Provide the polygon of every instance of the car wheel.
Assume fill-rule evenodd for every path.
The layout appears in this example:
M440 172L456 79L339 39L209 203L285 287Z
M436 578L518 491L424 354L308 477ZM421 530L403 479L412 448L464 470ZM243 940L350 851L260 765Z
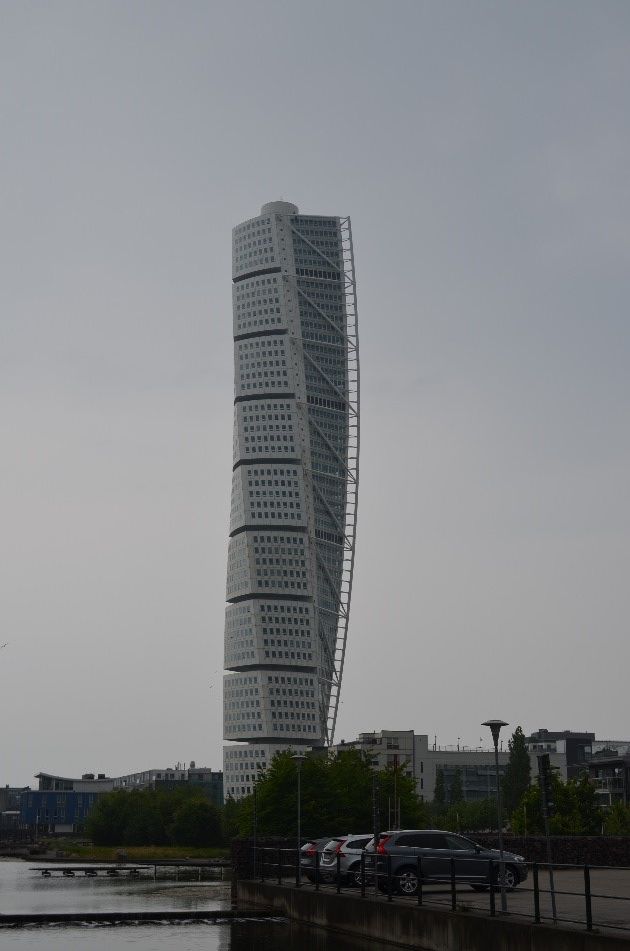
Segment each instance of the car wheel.
M504 872L504 883L506 891L513 891L519 883L519 876L513 865L506 865ZM496 885L500 887L501 883L500 868L497 868L495 876Z
M412 896L418 893L418 877L415 869L407 867L401 869L397 876L397 889L401 895Z
M361 867L360 863L356 863L349 868L347 877L348 885L360 888L362 884Z

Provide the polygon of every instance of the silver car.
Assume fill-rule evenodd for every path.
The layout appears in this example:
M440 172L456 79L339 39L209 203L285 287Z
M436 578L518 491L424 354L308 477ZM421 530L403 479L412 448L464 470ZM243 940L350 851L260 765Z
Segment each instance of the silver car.
M326 845L331 842L331 837L327 836L317 839L309 840L301 847L300 854L300 864L301 872L309 880L314 882L316 869L319 865L320 871L319 878L320 882L325 881L332 881L334 876L329 869L327 873L327 878L324 878L321 871L321 856ZM315 858L319 853L319 861Z
M322 881L330 880L330 876L335 880L337 871L337 862L339 856L339 872L342 882L360 887L361 881L361 855L372 838L372 834L349 834L345 836L337 837L329 842L324 849L321 855L320 869L322 874Z

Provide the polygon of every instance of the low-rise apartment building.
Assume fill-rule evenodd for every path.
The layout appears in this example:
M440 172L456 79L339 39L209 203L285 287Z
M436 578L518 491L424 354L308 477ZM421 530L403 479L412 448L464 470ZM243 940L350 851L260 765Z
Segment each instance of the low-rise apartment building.
M456 745L450 746L439 746L436 741L430 744L428 734L417 734L413 731L382 730L370 733L361 733L357 739L347 742L343 740L330 749L336 752L348 749L358 749L367 754L377 769L399 766L415 779L417 793L424 801L434 800L436 779L440 770L444 779L445 800L449 801L451 789L458 773L462 786L464 801L472 801L496 797L496 775L494 749ZM499 755L499 772L503 773L508 761L508 753L501 751Z
M577 778L581 775L588 772L588 764L591 758L595 735L591 732L577 732L568 730L560 731L551 731L541 728L526 737L526 744L530 757L532 780L538 776L538 761L537 756L540 752L549 754L551 766L557 770L564 781Z

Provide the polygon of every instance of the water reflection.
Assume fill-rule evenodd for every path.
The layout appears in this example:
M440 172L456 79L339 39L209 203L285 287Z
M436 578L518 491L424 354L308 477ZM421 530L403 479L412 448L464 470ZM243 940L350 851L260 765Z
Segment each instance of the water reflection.
M4 951L150 951L376 951L378 943L353 940L316 929L305 929L284 921L245 920L210 923L180 923L73 926L63 925L30 927L12 930L0 929L0 948ZM162 881L95 878L43 878L30 870L30 862L0 862L0 913L71 911L152 911L176 909L230 909L228 883L179 883Z
M259 922L250 921L225 924L137 925L90 927L64 926L60 927L28 928L8 932L0 931L0 939L3 951L117 951L375 951L380 945L372 942L356 941L315 929L304 929L285 922Z

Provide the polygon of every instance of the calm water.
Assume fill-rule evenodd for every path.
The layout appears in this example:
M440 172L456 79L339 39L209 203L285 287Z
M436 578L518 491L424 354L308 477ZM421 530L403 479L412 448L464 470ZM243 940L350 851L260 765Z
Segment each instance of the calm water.
M299 951L376 951L376 944L350 941L316 930L304 930L281 921L264 922L243 920L212 924L199 923L78 926L60 925L13 930L0 929L0 948L4 951L109 951L168 951ZM0 862L0 913L63 911L104 911L196 909L230 909L229 885L218 882L180 883L144 879L134 880L99 878L43 879L38 873L30 871L31 862Z

